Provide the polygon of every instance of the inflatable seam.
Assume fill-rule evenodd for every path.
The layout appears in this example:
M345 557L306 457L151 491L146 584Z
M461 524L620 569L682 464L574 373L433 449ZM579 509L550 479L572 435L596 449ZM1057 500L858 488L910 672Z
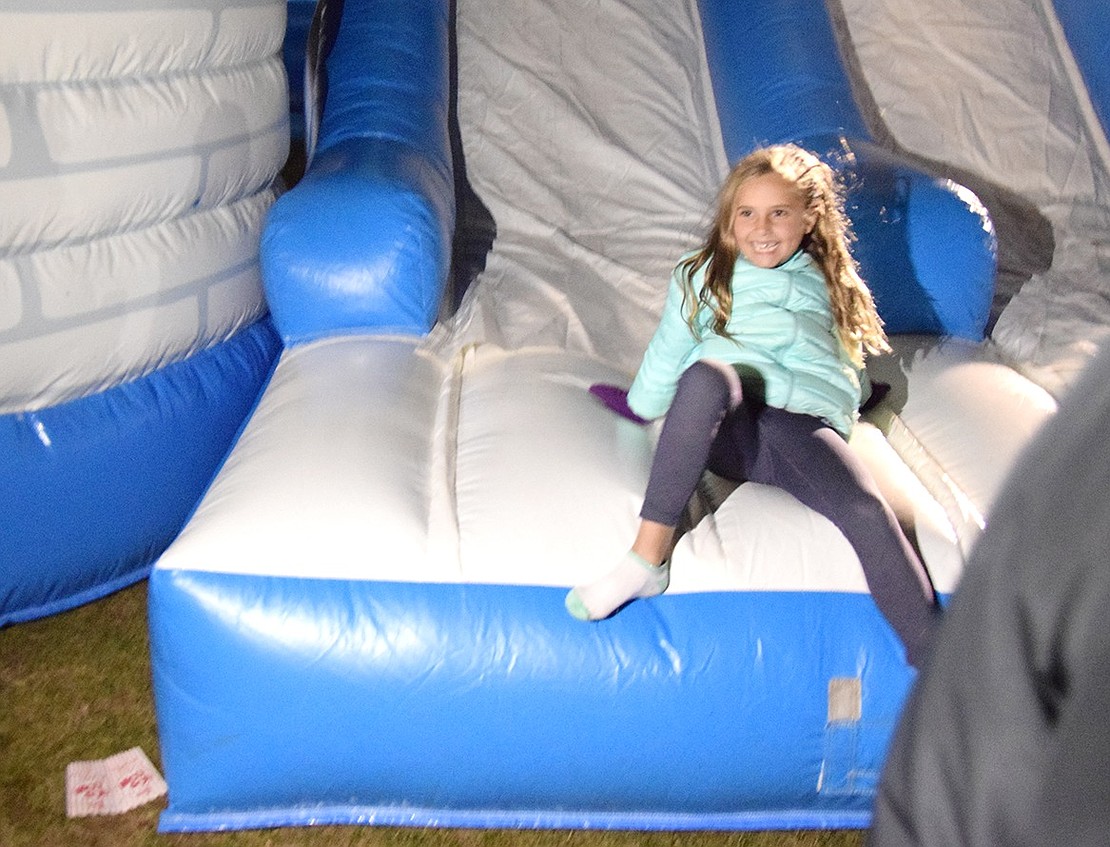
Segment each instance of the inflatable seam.
M20 51L16 51L18 67L13 66L11 78L0 80L0 86L11 84L23 87L65 85L79 82L153 78L161 75L247 63L281 53L286 19L285 3L272 0L264 4L255 4L260 10L268 5L275 7L269 32L253 30L254 40L238 39L234 44L221 40L221 30L226 26L225 9L212 8L205 13L207 21L203 31L185 32L185 37L196 35L197 46L181 45L177 56L162 54L162 65L143 65L164 43L164 32L188 30L182 18L190 16L186 10L168 10L134 9L119 13L119 24L125 25L126 12L139 13L144 20L132 20L127 28L128 41L96 45L87 38L78 37L63 51L75 53L85 62L85 71L70 67L65 74L50 74L39 64L40 75L31 75L27 64L20 61ZM70 15L62 10L32 13L0 12L0 26L16 17L39 18L38 27L49 32L49 40L56 40L59 27L76 24L75 16L89 19L88 13L80 12ZM140 67L130 71L126 66L128 62L139 63ZM156 34L145 44L147 30ZM17 39L21 28L12 23ZM254 20L261 20L257 11L253 11ZM126 48L124 57L120 59L121 46ZM106 19L110 16L101 14L96 17ZM23 29L29 31L34 27L25 25Z
M1069 83L1088 137L1096 151L1104 169L1110 172L1110 144L1089 93L1081 70L1068 41L1061 22L1051 2L1043 0L1037 4L1044 18L1046 30L1060 60L1060 64Z
M284 72L284 64L280 56L272 54L240 62L231 62L221 65L206 65L176 69L164 72L153 72L122 76L103 76L42 81L23 82L16 80L0 80L0 91L16 89L23 91L52 91L66 89L84 89L111 88L134 84L145 84L194 77L212 76L279 62Z
M882 429L892 447L906 465L922 483L926 490L941 506L956 536L961 553L966 558L986 523L984 515L929 450L898 415L891 413L888 421L883 422Z
M454 559L454 571L464 580L460 540L461 531L457 493L458 472L459 428L465 366L471 348L465 348L453 360L442 384L433 427L436 442L433 446L429 501L428 540L438 548L433 551L433 558Z

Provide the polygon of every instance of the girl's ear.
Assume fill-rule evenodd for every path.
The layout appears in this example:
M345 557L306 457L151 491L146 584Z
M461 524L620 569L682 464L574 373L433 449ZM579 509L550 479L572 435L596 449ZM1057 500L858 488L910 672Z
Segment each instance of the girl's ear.
M806 234L811 234L816 225L818 218L818 212L812 208L808 208L803 217L806 227Z

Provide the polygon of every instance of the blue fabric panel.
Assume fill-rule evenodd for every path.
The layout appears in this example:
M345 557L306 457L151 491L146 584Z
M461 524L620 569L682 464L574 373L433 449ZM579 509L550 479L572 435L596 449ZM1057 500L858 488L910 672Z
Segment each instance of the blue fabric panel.
M901 647L867 595L768 592L674 595L632 605L612 620L587 626L564 614L563 589L513 586L412 584L281 578L156 570L151 575L152 665L165 772L171 789L163 827L180 828L246 825L252 814L299 820L327 809L334 820L421 810L429 821L445 814L477 822L488 815L589 827L596 816L622 821L731 821L738 827L868 812L881 760L912 673L903 663ZM846 724L828 720L828 681L835 676L860 679L863 716Z
M350 138L381 137L403 142L425 156L434 167L450 168L447 122L449 90L448 46L450 4L445 0L344 0L337 39L327 58L328 85L327 96L318 145L321 150Z
M847 207L857 238L854 251L864 279L868 282L888 333L922 333L982 340L989 319L997 265L997 243L991 219L973 194L949 181L928 175L874 144L842 141L832 158L847 160L840 166L849 187ZM803 140L806 145L820 151L819 142Z
M1077 64L1087 85L1088 92L1105 133L1110 133L1110 5L1103 0L1054 0L1055 10Z
M699 4L712 83L727 155L734 162L756 147L826 134L865 138L869 137L856 105L843 67L824 2L789 0L700 0Z
M709 814L686 814L678 812L646 812L618 813L551 810L450 810L410 807L361 806L349 804L276 809L259 809L241 813L221 811L195 814L165 810L159 818L158 831L163 833L326 825L364 825L431 828L561 829L668 831L708 830L715 831L758 831L796 829L866 829L871 821L871 809L814 811L806 810Z
M338 36L326 60L327 86L318 142L306 176L274 205L262 237L261 258L266 291L275 323L286 343L297 343L339 332L365 331L423 334L435 323L446 285L455 212L453 174L447 126L449 93L448 0L411 1L344 0Z
M794 142L813 150L846 174L851 191L848 209L858 240L855 252L889 333L929 333L982 340L989 319L996 274L996 243L990 216L969 191L949 181L933 177L872 143L856 106L824 3L800 3L795 0L701 0L700 6L708 60L725 149L732 162L764 143Z
M279 341L269 321L262 321L226 342L148 376L85 398L39 411L0 416L0 572L0 625L38 618L96 599L145 576L153 559L169 544L198 500L256 398L279 350Z

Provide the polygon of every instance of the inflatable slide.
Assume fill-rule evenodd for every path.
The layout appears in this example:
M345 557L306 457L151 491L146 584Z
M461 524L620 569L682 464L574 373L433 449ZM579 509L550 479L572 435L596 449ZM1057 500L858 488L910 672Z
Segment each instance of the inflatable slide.
M793 140L816 149L846 174L860 259L896 349L869 367L893 388L852 437L922 554L940 593L956 591L965 555L988 524L992 501L1013 462L1105 332L1107 165L1099 39L1072 39L1070 25L1110 27L1080 1L1004 0L928 14L908 0L830 0L825 4L723 0L636 3L333 0L316 4L303 69L307 173L269 208L258 248L262 282L281 350L240 431L182 529L150 570L151 648L162 763L170 790L163 831L345 823L527 827L713 828L864 827L887 745L912 675L895 636L872 602L853 550L830 524L778 490L705 478L674 556L671 590L593 625L573 620L562 606L567 587L606 571L629 544L656 434L612 415L586 392L592 382L628 383L656 322L672 262L699 238L727 163L759 143ZM218 20L272 14L272 3L208 2Z

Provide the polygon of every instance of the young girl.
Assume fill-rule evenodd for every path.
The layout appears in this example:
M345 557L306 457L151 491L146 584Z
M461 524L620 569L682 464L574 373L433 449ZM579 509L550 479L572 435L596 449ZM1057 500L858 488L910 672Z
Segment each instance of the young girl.
M703 247L683 257L674 272L661 320L628 394L610 385L590 389L616 411L639 421L665 415L635 542L616 568L598 581L572 589L565 601L570 614L585 621L605 618L630 600L661 594L669 585L669 558L679 520L705 468L733 481L749 480L778 486L832 521L855 548L875 602L904 642L910 663L919 664L937 619L937 601L926 572L869 473L845 442L859 413L864 353L890 350L870 293L849 251L850 231L838 182L829 166L796 145L781 145L755 151L733 168L721 191L715 221Z

